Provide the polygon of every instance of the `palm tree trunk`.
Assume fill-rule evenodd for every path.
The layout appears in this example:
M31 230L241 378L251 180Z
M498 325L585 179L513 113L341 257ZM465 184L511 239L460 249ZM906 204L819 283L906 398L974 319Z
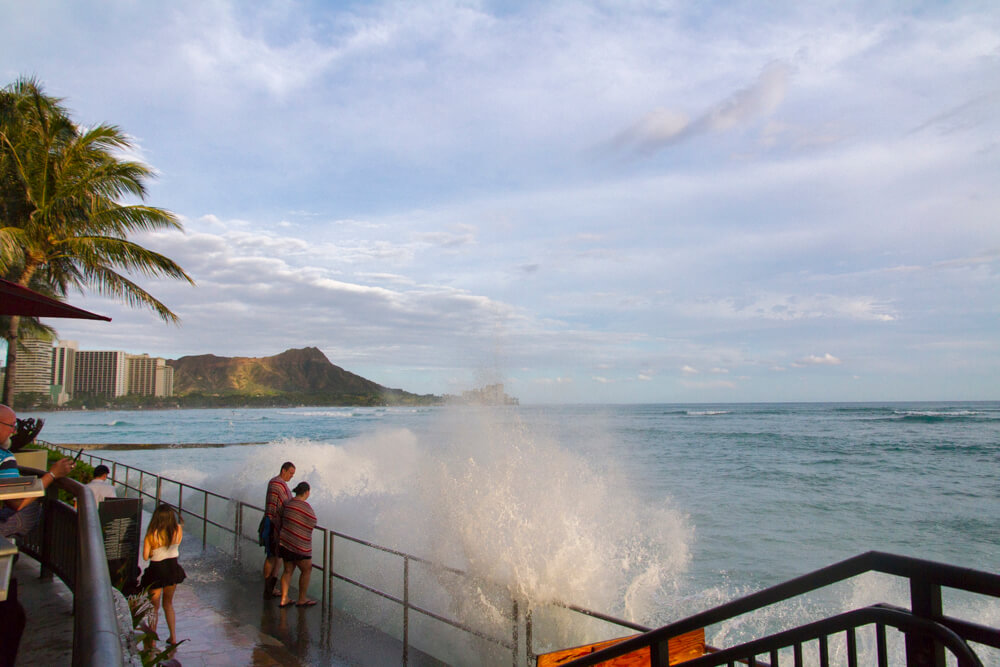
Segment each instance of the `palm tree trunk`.
M14 408L13 402L16 373L16 364L18 341L18 335L20 316L11 316L8 330L4 335L7 345L6 367L4 377L2 397L0 401L9 407Z

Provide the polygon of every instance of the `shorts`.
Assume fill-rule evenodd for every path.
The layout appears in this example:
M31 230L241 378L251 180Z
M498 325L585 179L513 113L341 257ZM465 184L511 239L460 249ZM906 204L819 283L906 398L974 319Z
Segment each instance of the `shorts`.
M259 540L260 544L264 546L266 558L272 558L278 556L278 531L274 529L274 525L269 518L265 515L261 523L260 539Z
M294 562L311 559L311 554L303 554L292 551L283 546L279 548L279 554L284 561Z

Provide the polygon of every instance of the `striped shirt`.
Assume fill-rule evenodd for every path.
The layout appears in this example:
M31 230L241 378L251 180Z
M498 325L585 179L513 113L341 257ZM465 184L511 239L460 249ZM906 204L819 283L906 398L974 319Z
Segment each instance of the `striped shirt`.
M316 516L311 507L306 501L298 498L293 498L285 503L281 523L281 529L279 541L279 545L295 553L311 557L312 537L312 531L317 521Z
M18 477L20 474L15 456L8 450L0 448L0 479Z
M266 498L265 509L265 515L274 523L280 523L280 519L283 507L286 502L292 496L286 483L279 475L269 480Z

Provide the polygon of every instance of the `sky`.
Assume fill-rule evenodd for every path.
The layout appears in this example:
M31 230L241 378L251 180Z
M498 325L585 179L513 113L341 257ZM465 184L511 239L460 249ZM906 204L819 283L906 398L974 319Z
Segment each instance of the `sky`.
M264 357L292 348L319 347L334 364L387 386L418 393L454 393L494 381L525 403L1000 400L1000 3L982 2L424 2L41 0L0 0L0 84L33 75L85 125L115 123L134 139L133 156L157 169L146 202L179 215L185 231L145 235L135 240L178 261L197 284L139 279L182 319L179 327L93 294L69 294L71 303L113 317L112 323L49 319L62 337L87 349L116 349L171 358L200 354Z

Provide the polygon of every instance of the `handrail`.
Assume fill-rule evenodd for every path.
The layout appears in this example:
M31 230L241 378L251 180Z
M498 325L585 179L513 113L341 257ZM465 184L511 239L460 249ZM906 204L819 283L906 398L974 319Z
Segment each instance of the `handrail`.
M838 633L874 624L894 627L905 632L919 632L925 635L931 635L957 657L959 667L982 667L981 661L963 640L954 632L938 623L921 618L904 609L878 604L847 612L760 639L722 650L684 662L684 667L714 667L721 664L747 660L753 656L764 654ZM566 664L571 665L586 664L581 661Z
M566 664L575 667L584 667L615 658L639 649L665 644L668 639L751 612L868 572L877 572L910 578L912 591L917 580L924 586L944 586L1000 598L1000 575L904 556L875 551L870 551L809 573L623 641ZM955 632L974 625L945 616L940 611L940 601L938 593L938 608L931 613L933 620ZM987 628L979 628L984 631L975 640L994 647L1000 647L1000 631Z
M81 483L69 478L55 479L53 487L67 491L75 497L77 502L76 511L64 504L59 508L76 514L76 570L71 577L59 568L52 568L74 593L74 608L73 665L98 665L116 667L124 664L114 600L96 499ZM46 492L42 521L46 522L56 509L55 503L59 503L54 493ZM50 565L54 554L50 554L45 540L39 552L27 551L43 565ZM42 476L44 471L20 466L21 474Z

